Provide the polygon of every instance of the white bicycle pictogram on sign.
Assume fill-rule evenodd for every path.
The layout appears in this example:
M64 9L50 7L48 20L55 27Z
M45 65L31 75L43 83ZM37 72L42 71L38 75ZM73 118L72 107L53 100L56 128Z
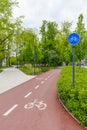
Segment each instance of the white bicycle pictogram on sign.
M70 39L71 42L75 41L76 43L78 40L78 38L74 36L73 35Z
M43 103L43 101L37 101L37 99L35 99L34 102L31 102L25 105L24 108L27 109L31 109L35 106L36 107L40 110L42 110L46 109L47 105L48 104Z

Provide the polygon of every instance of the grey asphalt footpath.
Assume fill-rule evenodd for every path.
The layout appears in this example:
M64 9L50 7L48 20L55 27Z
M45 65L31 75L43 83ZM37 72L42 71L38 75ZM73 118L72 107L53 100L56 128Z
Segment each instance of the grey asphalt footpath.
M22 72L18 69L14 68L6 68L8 69L3 69L3 72L0 73L0 94L14 87L15 87L20 84L35 77L36 76L27 75Z

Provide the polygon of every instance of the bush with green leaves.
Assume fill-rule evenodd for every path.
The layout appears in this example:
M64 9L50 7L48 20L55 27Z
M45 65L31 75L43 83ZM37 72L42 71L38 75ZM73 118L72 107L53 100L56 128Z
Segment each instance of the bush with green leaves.
M81 124L82 125L86 127L87 127L87 69L82 67L75 67L75 86L72 86L72 67L68 66L69 67L64 67L61 72L60 77L57 84L57 89L58 95L64 104L67 108L77 119Z
M34 75L34 68L32 64L25 64L25 65L19 68L19 69L28 75ZM36 71L36 75L41 74L43 72L45 72L53 69L57 67L42 66L36 66L35 71Z
M0 74L2 71L3 70L0 70Z

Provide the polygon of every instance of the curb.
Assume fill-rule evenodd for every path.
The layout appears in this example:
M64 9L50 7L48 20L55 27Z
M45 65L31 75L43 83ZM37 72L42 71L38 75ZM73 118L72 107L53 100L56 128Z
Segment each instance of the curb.
M70 113L70 112L63 103L59 96L57 95L58 98L57 98L63 107L70 116L75 120L77 120L75 121L79 124L81 123L78 121L76 117L73 117L75 116ZM87 129L87 127L80 125L83 127L86 129Z

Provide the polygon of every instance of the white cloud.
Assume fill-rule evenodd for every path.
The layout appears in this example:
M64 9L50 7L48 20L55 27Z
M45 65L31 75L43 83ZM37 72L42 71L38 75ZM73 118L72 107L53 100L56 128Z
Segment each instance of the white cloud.
M25 16L24 21L25 26L28 27L39 28L41 26L42 22L43 19L47 20L54 21L58 24L59 24L64 21L67 21L65 20L72 22L73 20L73 24L76 24L79 14L83 13L84 17L84 20L86 24L87 18L87 0L35 0L37 1L33 0L18 0L19 2L19 7L21 7L17 9L16 7L14 10L14 16L18 16L23 15Z

